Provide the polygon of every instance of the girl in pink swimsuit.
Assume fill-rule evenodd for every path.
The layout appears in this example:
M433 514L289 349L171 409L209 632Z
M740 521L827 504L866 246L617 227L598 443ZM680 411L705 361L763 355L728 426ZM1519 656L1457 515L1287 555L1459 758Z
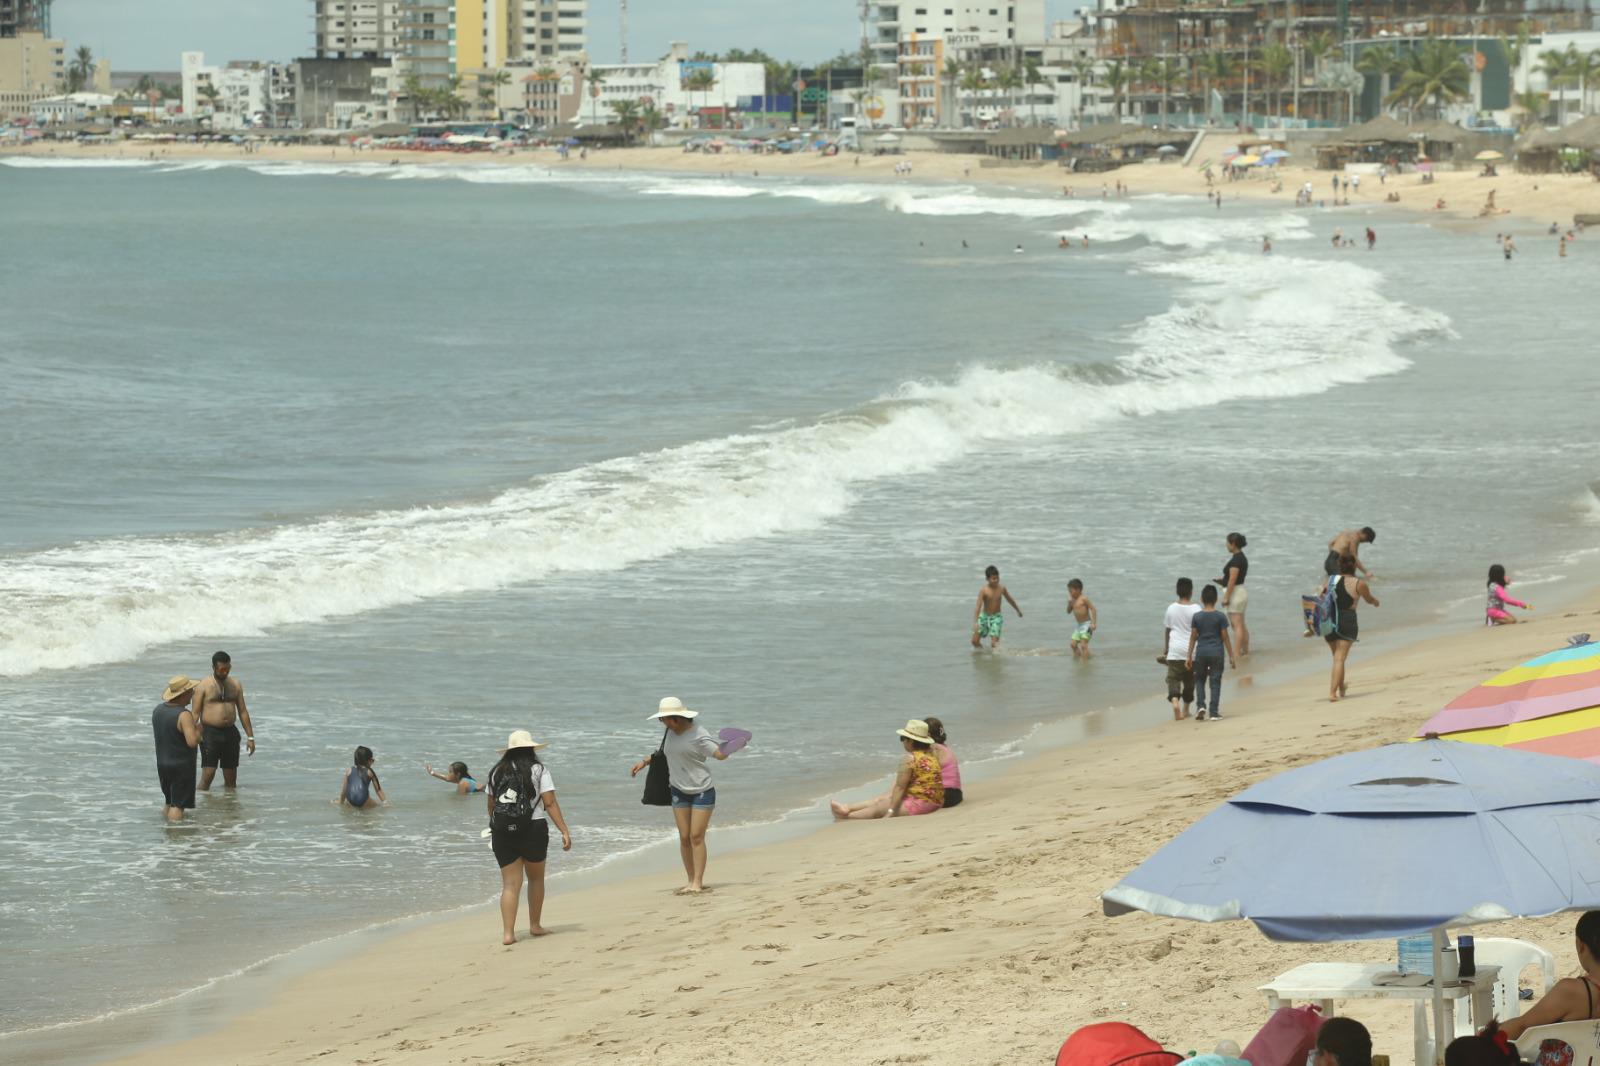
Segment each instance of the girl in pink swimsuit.
M1515 624L1517 620L1505 609L1511 605L1526 610L1533 610L1532 605L1512 598L1506 590L1509 583L1503 565L1495 564L1489 568L1487 587L1486 616L1486 624L1491 625Z
M934 751L939 762L944 792L943 807L950 808L959 805L963 798L960 770L958 760L947 744L947 736L941 720L935 717L928 717L926 721L929 733L934 741Z
M906 754L898 770L890 793L862 803L845 804L835 800L829 804L835 818L841 820L860 820L900 816L932 814L943 808L945 799L942 771L928 724L921 720L912 720L896 733Z

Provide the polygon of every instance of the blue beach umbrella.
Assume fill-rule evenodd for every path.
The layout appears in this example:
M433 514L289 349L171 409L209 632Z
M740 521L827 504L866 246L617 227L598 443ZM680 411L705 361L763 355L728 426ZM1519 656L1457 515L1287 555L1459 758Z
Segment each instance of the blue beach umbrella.
M1106 915L1136 911L1201 921L1250 920L1270 939L1286 941L1362 940L1431 933L1437 962L1448 926L1600 908L1600 766L1562 757L1434 739L1341 755L1286 772L1247 788L1180 834L1101 896ZM1434 1001L1436 1051L1444 1048L1443 1001L1436 986Z

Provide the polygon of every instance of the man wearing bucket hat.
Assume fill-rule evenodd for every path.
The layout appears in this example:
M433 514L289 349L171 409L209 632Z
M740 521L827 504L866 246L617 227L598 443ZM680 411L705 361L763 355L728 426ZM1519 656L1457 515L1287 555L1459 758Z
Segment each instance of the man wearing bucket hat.
M667 762L672 808L680 839L680 852L688 882L677 894L697 894L703 891L707 854L705 836L716 802L716 793L706 761L710 757L722 761L728 757L721 749L719 741L694 721L699 712L687 708L677 696L659 700L658 711L649 720L662 722L665 730L661 747ZM632 768L630 777L651 765L647 756Z
M196 791L196 752L201 735L198 719L189 708L197 683L182 674L171 678L152 714L157 770L164 799L163 814L170 823L184 820L184 810L194 808Z

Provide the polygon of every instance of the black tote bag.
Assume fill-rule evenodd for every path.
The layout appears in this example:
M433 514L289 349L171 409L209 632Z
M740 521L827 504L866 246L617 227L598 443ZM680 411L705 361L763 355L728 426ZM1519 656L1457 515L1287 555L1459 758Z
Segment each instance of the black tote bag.
M671 798L668 767L663 748L668 731L664 730L661 747L651 755L641 803L645 805L660 806L671 806Z

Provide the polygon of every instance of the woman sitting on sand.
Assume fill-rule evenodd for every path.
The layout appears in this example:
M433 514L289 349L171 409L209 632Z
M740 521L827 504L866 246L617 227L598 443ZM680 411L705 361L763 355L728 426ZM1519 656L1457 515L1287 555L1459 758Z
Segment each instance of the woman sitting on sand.
M934 753L940 764L944 795L943 807L949 808L959 805L963 798L958 760L947 744L946 732L940 719L930 716L926 721L928 731L934 742Z
M1365 580L1355 575L1355 555L1339 557L1339 574L1328 578L1329 582L1335 583L1335 629L1326 638L1333 660L1330 682L1330 701L1335 702L1344 697L1346 690L1346 665L1349 653L1358 638L1357 602L1364 599L1376 608L1380 603L1372 594Z
M896 816L930 814L942 809L945 798L941 767L928 723L921 720L909 720L904 728L896 731L907 754L900 766L890 793L867 802L849 805L834 801L829 806L837 820L862 820Z
M1575 939L1577 959L1583 971L1581 976L1559 980L1542 999L1521 1015L1501 1023L1500 1028L1510 1040L1516 1040L1527 1028L1567 1021L1588 1020L1600 1017L1600 911L1588 911L1577 922Z

